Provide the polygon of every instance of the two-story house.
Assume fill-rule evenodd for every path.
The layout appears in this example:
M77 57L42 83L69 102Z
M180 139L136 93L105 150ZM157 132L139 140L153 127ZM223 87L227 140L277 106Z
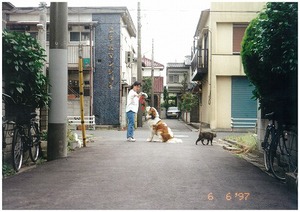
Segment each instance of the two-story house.
M68 115L80 115L79 96L79 83L78 70L79 44L83 48L85 113L85 115L96 115L96 124L101 125L118 125L126 119L121 107L127 103L123 101L127 95L128 85L132 84L132 75L134 75L133 61L135 50L135 44L136 30L127 7L87 7L83 8L75 7L69 7L68 10L68 79L68 92L69 96L68 103ZM27 32L38 39L39 32L37 24L39 24L40 8L17 8L10 10L2 10L3 14L6 14L5 18L6 28L12 31ZM46 11L47 23L47 32L46 51L47 57L46 66L49 67L49 30L50 10L48 6Z
M198 81L201 86L200 105L200 121L209 125L211 129L224 128L222 129L239 128L252 128L256 126L257 110L257 101L251 99L252 95L253 86L251 86L244 72L240 54L241 42L246 28L251 20L257 16L257 13L263 9L265 3L261 2L212 2L210 9L202 11L196 30L194 37L194 46L192 56L192 61L193 81Z
M181 101L181 97L184 88L183 83L186 83L190 88L191 72L190 70L191 64L190 56L186 56L184 62L171 62L167 63L166 72L166 78L167 87L169 94L169 96L176 96L176 104Z

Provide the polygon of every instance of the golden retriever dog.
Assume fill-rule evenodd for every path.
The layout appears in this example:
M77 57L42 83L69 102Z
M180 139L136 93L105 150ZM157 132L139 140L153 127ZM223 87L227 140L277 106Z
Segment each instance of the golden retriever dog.
M174 143L182 143L182 140L180 139L174 138L174 135L170 128L168 127L166 123L161 120L157 111L154 107L148 107L146 108L147 112L146 118L151 131L150 136L150 137L146 140L150 142L154 140L153 139L154 135L157 135L159 137L159 141L163 142Z

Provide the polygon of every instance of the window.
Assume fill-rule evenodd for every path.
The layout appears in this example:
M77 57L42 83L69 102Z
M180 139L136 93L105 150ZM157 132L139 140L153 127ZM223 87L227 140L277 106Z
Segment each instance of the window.
M70 41L80 41L80 32L70 32Z
M88 32L70 32L70 41L73 42L85 41L89 41L90 39L90 33Z
M29 33L33 38L38 39L38 32L29 32Z
M90 39L90 33L88 32L82 32L81 35L81 41L89 41Z
M247 27L247 25L245 24L233 24L233 54L239 54L241 49L241 44L245 31Z
M179 75L169 75L169 83L179 83Z

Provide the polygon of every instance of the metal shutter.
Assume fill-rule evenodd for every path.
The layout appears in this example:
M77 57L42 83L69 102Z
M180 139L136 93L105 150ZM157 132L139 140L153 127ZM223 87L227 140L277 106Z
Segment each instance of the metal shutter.
M246 128L250 128L255 127L257 118L257 101L251 98L253 96L252 92L254 88L250 83L246 77L238 76L233 76L232 79L232 86L231 119L232 127L238 128L242 127Z

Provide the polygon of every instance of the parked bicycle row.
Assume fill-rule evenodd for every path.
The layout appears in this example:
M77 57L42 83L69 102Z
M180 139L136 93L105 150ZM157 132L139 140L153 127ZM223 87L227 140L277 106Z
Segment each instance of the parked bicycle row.
M286 174L289 173L293 175L297 180L298 174L298 166L297 162L298 148L297 131L296 129L292 129L288 126L281 123L275 121L275 113L270 113L265 115L270 121L267 127L264 140L261 144L262 148L264 151L264 162L266 170L272 173L277 179L282 180L286 180Z
M29 155L32 161L32 162L36 162L39 157L40 153L40 132L38 127L38 123L36 118L38 113L33 112L35 113L31 113L27 120L21 122L9 120L2 116L2 149L6 148L7 144L7 139L8 137L12 138L12 165L15 171L19 171L23 163L24 152L25 153L29 150ZM2 96L4 98L12 98L4 93Z

